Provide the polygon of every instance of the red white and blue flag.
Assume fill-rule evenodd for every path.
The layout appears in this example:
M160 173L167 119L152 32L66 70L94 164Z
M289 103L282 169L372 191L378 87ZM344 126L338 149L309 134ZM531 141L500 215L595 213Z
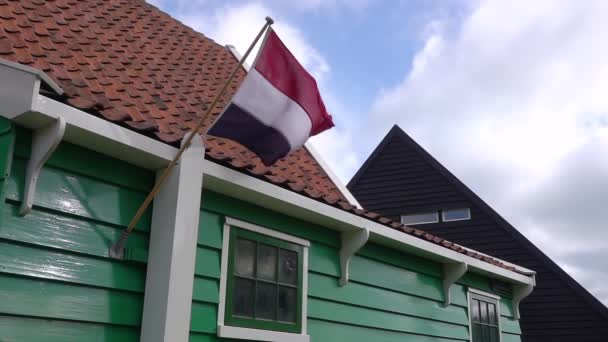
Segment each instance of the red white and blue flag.
M334 126L331 116L327 113L315 80L301 65L290 52L272 29L270 28L253 66L225 111L208 133L212 135L231 139L243 145L259 156L265 165L272 165L278 160L304 144L308 138Z

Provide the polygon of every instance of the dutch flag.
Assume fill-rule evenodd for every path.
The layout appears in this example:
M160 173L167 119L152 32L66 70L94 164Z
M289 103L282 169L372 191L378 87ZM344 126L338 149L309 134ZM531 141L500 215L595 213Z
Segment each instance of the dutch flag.
M308 138L334 126L331 116L327 113L315 80L301 65L290 52L272 29L269 29L253 66L225 111L208 133L215 136L231 139L243 145L259 156L265 165L269 166L304 144Z

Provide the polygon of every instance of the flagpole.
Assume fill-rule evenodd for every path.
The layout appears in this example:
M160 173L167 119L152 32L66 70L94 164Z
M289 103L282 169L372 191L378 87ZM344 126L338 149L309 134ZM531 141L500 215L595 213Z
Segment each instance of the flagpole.
M228 88L229 85L261 37L274 22L272 18L266 17L266 22L242 57L239 62L226 81L223 86L197 124L190 134L187 134L185 139L182 143L180 148L170 163L157 180L153 188L141 205L129 223L127 229L123 230L119 238L109 249L109 256L116 259L124 259L124 247L129 236L145 211L154 198L159 193L161 187L186 149L190 146L193 138L203 125L204 121L215 107Z

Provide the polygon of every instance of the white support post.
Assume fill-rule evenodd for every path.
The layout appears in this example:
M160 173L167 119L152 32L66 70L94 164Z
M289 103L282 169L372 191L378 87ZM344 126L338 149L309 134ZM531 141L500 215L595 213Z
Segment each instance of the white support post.
M188 341L192 298L201 195L203 180L204 147L198 133L190 147L186 150L154 200L145 291L144 308L141 333L141 340L153 342L167 341L184 342Z
M353 231L346 231L341 233L341 237L342 243L339 255L340 255L341 275L339 282L339 286L344 286L348 283L349 277L349 267L350 261L352 257L359 249L363 247L369 238L369 230L366 228L362 228L361 230Z
M459 263L443 263L443 281L444 303L444 307L450 306L451 301L451 295L450 290L453 284L461 278L466 272L468 268L467 264L463 262Z
M518 320L520 319L520 313L519 306L522 300L531 294L536 284L535 281L535 275L533 275L533 280L532 284L519 284L513 285L513 293L512 304L514 312L514 318Z
M62 117L58 117L55 121L45 126L35 130L32 134L31 154L26 167L25 187L19 214L23 217L30 212L32 208L38 177L43 166L53 153L60 143L65 133L66 123Z

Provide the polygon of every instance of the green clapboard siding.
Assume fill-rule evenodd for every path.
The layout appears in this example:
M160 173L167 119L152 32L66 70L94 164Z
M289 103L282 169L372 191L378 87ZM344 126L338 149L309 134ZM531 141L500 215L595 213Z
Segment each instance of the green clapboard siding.
M230 216L297 236L312 241L309 251L308 332L313 341L372 341L376 342L409 341L465 341L469 339L467 291L468 286L491 292L489 279L474 275L469 276L461 283L452 287L452 305L443 308L441 264L373 244L367 245L361 252L351 259L349 285L338 287L339 269L339 241L335 232L281 215L260 207L211 192L204 192L199 226L198 245L194 286L190 341L202 342L219 341L230 341L216 337L221 252L224 217ZM501 301L501 323L504 341L519 341L519 323L513 320L510 300L504 297Z
M6 196L1 198L0 223L0 341L58 341L79 342L139 341L142 314L150 218L149 211L128 241L127 248L132 261L116 261L107 257L109 245L118 237L153 184L154 173L91 151L63 142L41 172L32 211L24 217L18 215L24 184L24 171L29 157L31 135L27 130L17 129L14 158L9 163L11 172L6 182L0 184ZM204 282L198 287L207 292L214 285ZM0 123L0 145L2 139Z
M504 333L500 336L502 337L501 342L521 342L521 334L517 335Z
M41 171L38 181L34 205L47 209L59 211L66 214L120 226L127 226L129 222L146 196L146 192L129 189L86 176L77 175L52 166L45 166ZM26 159L16 158L13 161L13 167L11 177L7 185L6 194L7 198L14 201L20 201L23 189L26 163ZM151 217L151 206L136 226L140 230L148 230ZM94 156L90 156L88 160L94 160Z
M84 324L77 322L22 317L0 316L0 330L2 333L1 341L6 342L79 342L83 341L92 342L124 342L137 341L139 338L139 329L125 326L115 326L100 324Z

